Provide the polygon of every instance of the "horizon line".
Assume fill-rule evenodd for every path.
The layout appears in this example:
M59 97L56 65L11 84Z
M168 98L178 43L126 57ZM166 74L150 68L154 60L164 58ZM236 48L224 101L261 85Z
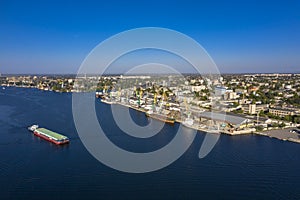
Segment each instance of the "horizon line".
M142 73L132 74L112 73L98 74L88 73L84 74L70 73L0 73L0 77L7 76L34 76L32 75L41 76L45 75L50 76L69 76L88 75L107 76L111 75L118 76L122 75L125 76L144 75L179 75L175 73L163 73L159 74L153 73L148 73L140 74ZM234 72L219 73L222 75L246 75L251 74L249 75L262 74L300 74L300 70L299 72L240 72L232 73ZM189 72L191 73L185 72L187 73L180 73L183 75L202 75L198 73Z

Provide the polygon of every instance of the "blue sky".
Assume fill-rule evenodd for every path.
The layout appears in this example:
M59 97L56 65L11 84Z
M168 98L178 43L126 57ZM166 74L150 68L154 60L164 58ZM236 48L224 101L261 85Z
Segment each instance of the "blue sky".
M300 72L300 1L188 1L80 1L26 1L0 0L0 73L75 73L86 56L97 44L111 36L125 30L141 27L164 27L179 31L193 38L203 46L215 61L221 72L227 73L260 72Z

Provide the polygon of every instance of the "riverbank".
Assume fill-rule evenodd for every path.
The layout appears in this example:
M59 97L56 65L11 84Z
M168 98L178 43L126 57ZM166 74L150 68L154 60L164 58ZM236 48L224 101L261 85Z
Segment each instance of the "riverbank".
M263 132L255 132L255 134L265 136L272 138L275 138L284 141L288 141L298 143L300 143L300 135L298 133L294 132L291 131L296 128L286 128L288 129L283 129L271 130Z
M239 131L234 131L232 132L224 130L219 130L209 129L206 125L197 123L195 123L192 125L188 125L183 123L183 120L179 119L175 119L175 122L179 123L186 127L199 131L214 134L225 134L233 136L235 135L250 134L254 132L255 130L254 128L252 129L243 130ZM123 106L136 110L140 112L146 113L146 110L142 108L140 108L127 104L120 102L114 102L103 100L100 101L102 102L110 105L115 104Z
M78 91L72 90L54 90L47 88L41 88L37 86L27 86L11 85L1 85L2 89L10 88L11 87L20 88L24 88L35 89L43 91L51 92L64 93L73 93Z
M186 127L199 131L207 133L216 134L224 134L232 136L240 135L253 134L264 136L269 136L267 137L279 139L285 141L289 141L297 143L300 143L300 138L298 134L292 132L289 130L293 130L293 128L283 129L272 130L263 132L257 132L256 133L255 128L250 128L246 130L243 130L231 132L224 130L214 130L208 129L205 125L201 124L196 124L190 125L184 124L182 120L180 119L176 119L175 122L179 123ZM119 102L116 102L102 101L103 103L110 104L116 104L130 108L135 110L141 112L145 113L147 111L142 108L135 107L131 105Z

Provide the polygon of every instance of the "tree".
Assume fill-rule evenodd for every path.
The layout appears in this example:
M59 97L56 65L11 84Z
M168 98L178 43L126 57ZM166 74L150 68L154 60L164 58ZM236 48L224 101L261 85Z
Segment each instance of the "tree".
M278 127L280 125L277 123L272 123L272 127Z
M239 106L239 103L237 102L233 102L233 106L235 107Z
M263 131L264 127L262 126L256 126L256 131Z
M288 115L284 117L284 120L287 121L292 122L293 121L293 117L290 115Z
M280 128L284 128L286 126L285 123L281 122L283 123L281 123L277 126Z
M262 110L259 112L259 116L264 117L266 117L266 115L264 111Z
M208 100L207 96L202 96L201 95L200 100L204 101Z
M293 122L299 124L300 124L300 116L294 116L293 118Z

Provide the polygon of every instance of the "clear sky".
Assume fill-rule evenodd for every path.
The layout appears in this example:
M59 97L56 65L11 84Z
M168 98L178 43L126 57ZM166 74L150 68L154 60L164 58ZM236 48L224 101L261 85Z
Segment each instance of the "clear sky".
M125 30L140 27L164 27L179 31L193 38L203 46L215 61L221 72L229 73L258 72L300 72L300 1L253 1L215 1L211 0L203 1L161 1L152 0L148 1L87 1L29 1L0 0L0 73L75 73L85 57L98 43L115 34Z

